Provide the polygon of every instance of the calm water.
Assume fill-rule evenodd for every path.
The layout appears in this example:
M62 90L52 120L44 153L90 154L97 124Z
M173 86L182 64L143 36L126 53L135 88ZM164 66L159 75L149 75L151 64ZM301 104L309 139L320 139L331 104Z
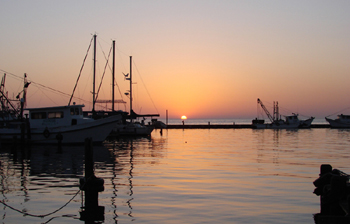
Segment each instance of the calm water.
M215 119L211 118L207 119L192 119L188 118L190 119L184 120L185 124L208 124L209 121L211 125L212 124L234 124L232 123L239 124L251 124L254 118L246 119L239 119L235 118L229 119ZM315 118L312 124L330 124L324 119L326 118ZM180 118L178 119L168 119L168 124L182 124L182 120ZM310 117L305 117L299 116L299 119L304 120ZM166 124L166 119L162 119L158 119ZM270 121L266 118L265 117L265 122L268 123L270 123ZM262 119L261 116L260 119ZM331 117L334 118L336 117Z
M319 129L297 130L206 129L190 130L173 130L163 130L163 135L156 129L151 138L129 139L119 140L99 147L95 146L95 175L104 179L105 191L99 194L99 205L105 206L104 223L279 223L314 223L313 214L319 212L319 197L313 194L314 187L312 183L318 176L320 164L328 163L345 172L350 173L349 161L350 153L350 130ZM83 161L84 147L63 147L61 152L54 146L34 146L28 153L4 148L0 149L1 200L21 211L36 215L42 215L50 213L61 207L78 192L78 180L83 174ZM1 223L82 223L79 213L82 201L80 193L71 202L58 212L43 218L25 216L20 213L0 204Z

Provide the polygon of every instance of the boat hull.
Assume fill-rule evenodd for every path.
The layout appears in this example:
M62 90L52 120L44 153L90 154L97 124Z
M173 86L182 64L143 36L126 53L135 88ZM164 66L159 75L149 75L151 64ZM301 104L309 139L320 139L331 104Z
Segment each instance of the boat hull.
M114 136L147 136L151 135L152 131L154 130L154 126L152 125L147 125L129 124L126 125L120 124L115 127L114 127L112 132L111 135Z
M293 129L306 128L310 128L311 126L311 124L314 119L314 117L312 117L306 120L293 120L293 122L286 122L282 120L277 121L272 123L266 124L265 124L262 122L256 122L260 120L255 119L252 124L253 128L258 129Z
M314 117L312 117L310 118L305 120L301 120L300 123L299 128L310 128L312 123L314 119Z
M337 119L332 119L325 117L327 118L325 118L328 123L329 123L331 128L350 128L350 121L346 121Z
M103 142L108 136L112 130L115 126L116 122L121 119L121 115L116 115L107 118L96 120L90 122L77 125L66 126L51 128L30 128L30 142L36 144L55 144L59 142L63 144L80 144L84 143L86 138L92 138L92 141L95 143ZM14 138L21 139L21 131L19 128L15 129L10 129L4 128L0 130L0 138L2 143L9 142L13 141ZM27 132L24 132L25 136L29 136Z

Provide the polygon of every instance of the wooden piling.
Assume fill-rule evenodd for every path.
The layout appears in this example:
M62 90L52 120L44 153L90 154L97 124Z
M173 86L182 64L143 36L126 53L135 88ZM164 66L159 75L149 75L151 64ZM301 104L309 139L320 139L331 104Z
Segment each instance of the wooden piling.
M81 220L90 221L104 221L104 206L98 206L98 192L104 191L104 185L103 187L104 182L102 178L95 177L94 172L93 151L92 138L85 138L85 177L80 179L80 189L85 191L85 205L80 213L81 217L80 218Z

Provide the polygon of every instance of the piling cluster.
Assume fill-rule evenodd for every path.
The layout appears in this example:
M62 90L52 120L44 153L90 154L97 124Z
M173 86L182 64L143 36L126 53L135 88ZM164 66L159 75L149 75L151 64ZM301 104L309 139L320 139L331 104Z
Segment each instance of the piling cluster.
M320 213L314 214L315 224L326 223L350 223L350 192L349 175L337 169L333 169L331 165L327 164L323 164L320 168L320 172L319 177L313 183L316 188L313 193L320 197Z

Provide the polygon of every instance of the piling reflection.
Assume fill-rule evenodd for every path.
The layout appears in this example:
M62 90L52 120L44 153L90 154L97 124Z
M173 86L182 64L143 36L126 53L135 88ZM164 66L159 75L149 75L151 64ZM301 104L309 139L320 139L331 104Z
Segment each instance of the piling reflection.
M112 173L112 176L109 181L112 192L111 202L114 215L113 219L116 223L125 218L122 216L126 216L133 220L134 218L133 212L134 190L134 169L139 165L146 165L143 163L157 164L159 159L163 157L162 151L164 147L165 140L160 140L162 139L155 140L149 137L131 138L124 137L122 138L115 139L106 143L105 146L110 152L110 156L113 162L111 169ZM108 188L109 183L106 183L106 187Z
M257 163L268 163L272 162L274 164L280 164L280 154L286 152L293 152L294 150L299 148L298 143L299 145L300 138L299 140L300 132L305 131L310 131L308 130L300 130L296 129L288 130L283 130L278 129L274 130L273 129L269 130L260 130L253 130L257 151Z
M98 193L104 191L104 180L95 176L94 170L94 166L93 155L94 153L92 145L92 138L86 138L85 141L85 176L80 179L80 184L79 189L85 193L85 200L84 207L81 208L80 215L80 220L90 223L97 221L104 221L104 206L99 206L98 199Z
M0 190L3 204L2 215L3 222L12 221L16 211L28 220L28 217L46 217L46 214L64 205L62 208L72 205L64 204L70 199L79 191L78 178L83 175L84 164L84 147L80 146L63 146L60 148L53 145L45 145L28 147L10 146L6 146L2 145L0 149ZM94 155L94 161L102 162L106 164L111 161L108 151L104 146L94 146L94 149L99 152ZM50 195L50 208L42 207L43 201L49 200L45 195ZM76 215L67 214L63 214L57 217L66 217L77 218ZM71 204L75 202L80 202L78 196ZM21 222L17 215L16 221ZM46 223L54 219L50 218ZM57 208L53 208L56 203ZM8 204L15 205L10 207Z

